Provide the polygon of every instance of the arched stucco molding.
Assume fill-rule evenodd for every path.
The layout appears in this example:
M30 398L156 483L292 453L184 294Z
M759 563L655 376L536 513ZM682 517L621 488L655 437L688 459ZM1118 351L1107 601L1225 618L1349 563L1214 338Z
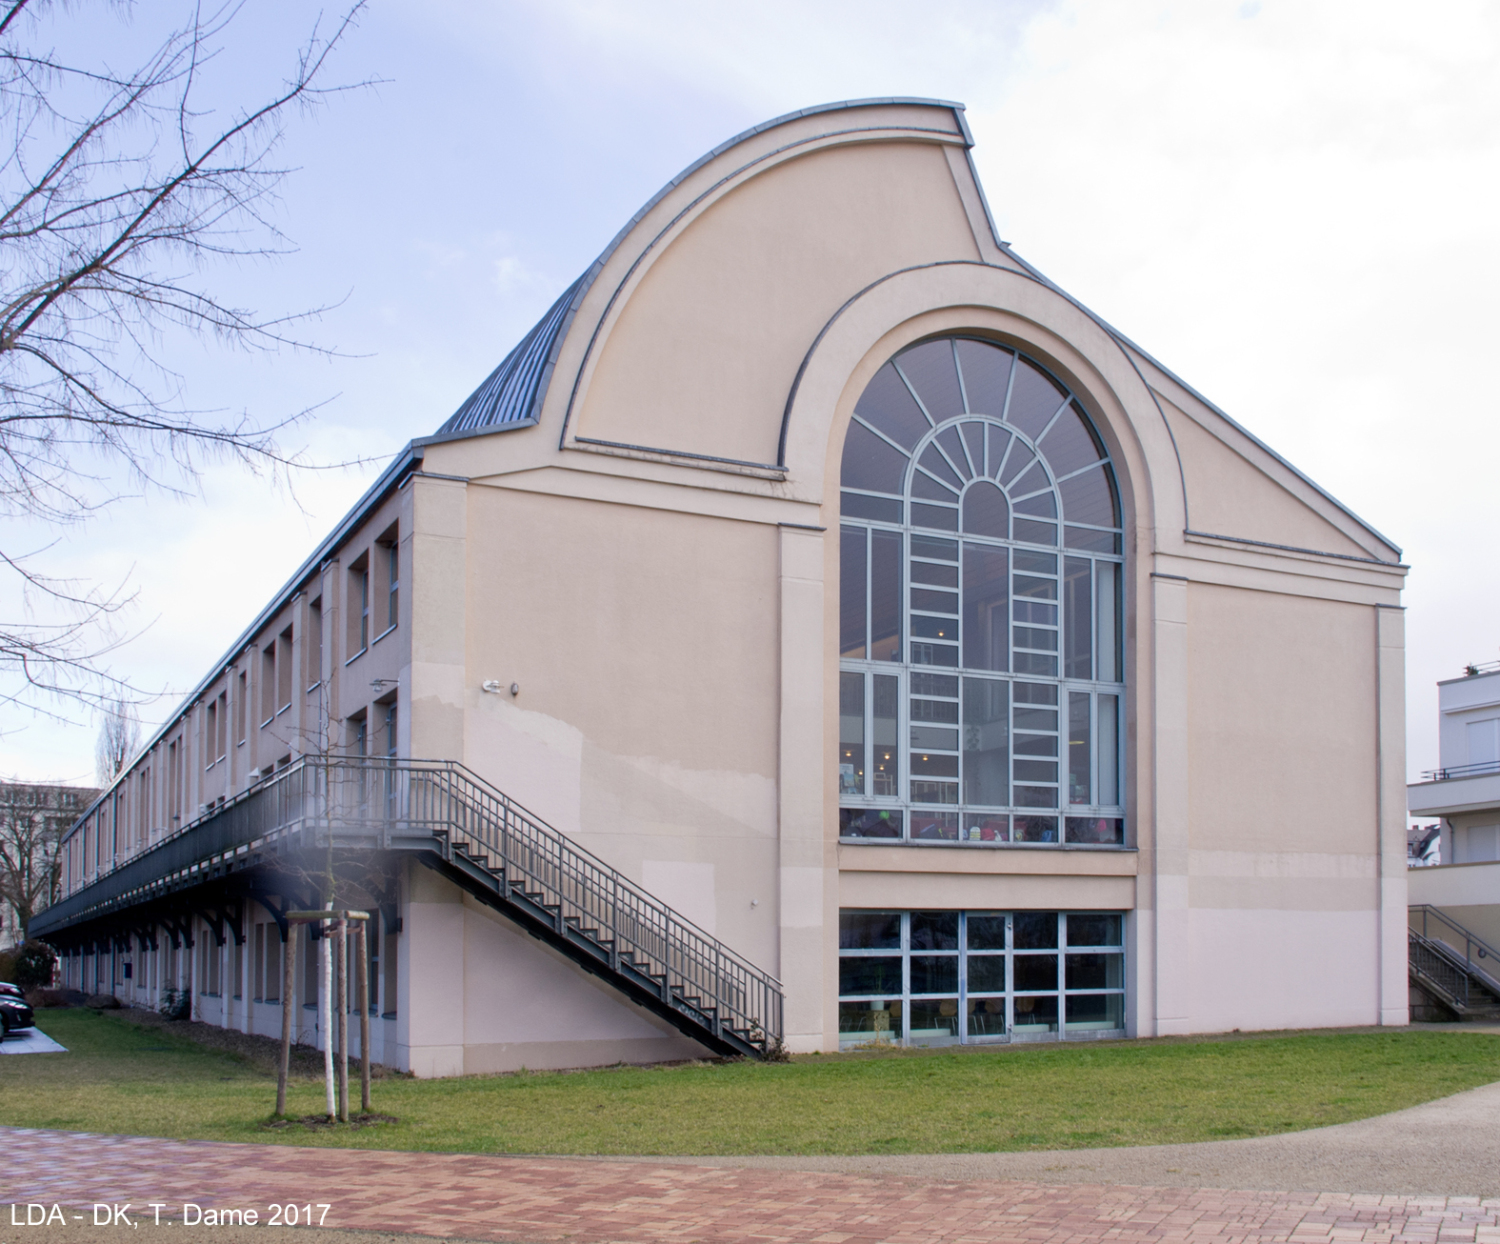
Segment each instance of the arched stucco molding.
M957 105L914 100L873 102L837 115L847 123L830 129L830 120L796 115L753 132L754 141L726 145L674 183L633 220L594 266L564 340L560 340L554 379L567 384L552 384L542 407L559 421L559 448L578 447L591 443L579 425L590 385L614 328L618 325L633 295L658 261L706 212L753 180L789 162L843 147L895 143L915 143L966 150L972 144ZM654 451L672 455L681 451L665 447ZM919 116L930 124L916 124Z
M1115 461L1127 526L1138 533L1141 552L1160 547L1156 532L1181 532L1186 523L1185 490L1172 435L1149 389L1118 343L1078 306L1025 274L978 263L934 264L898 273L864 290L841 308L810 349L787 405L782 458L797 491L817 491L836 513L842 444L856 402L875 372L898 350L925 337L955 332L975 332L1020 348L1054 370L1087 406Z

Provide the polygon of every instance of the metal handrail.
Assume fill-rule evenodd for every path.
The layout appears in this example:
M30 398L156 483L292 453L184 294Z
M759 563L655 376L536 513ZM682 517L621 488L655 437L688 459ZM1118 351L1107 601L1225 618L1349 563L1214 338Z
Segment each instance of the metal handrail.
M1486 960L1500 969L1500 951L1459 923L1440 909L1427 904L1409 905L1409 915L1419 915L1421 920L1421 936L1424 941L1449 951L1456 964L1500 999L1500 979L1479 965L1479 961ZM1459 952L1457 941L1443 937L1440 931L1435 936L1429 932L1429 921L1441 930L1445 929L1463 942L1462 964L1458 964Z
M303 757L139 856L100 872L91 883L38 916L45 929L63 926L99 907L113 908L224 858L260 846L326 846L334 842L379 847L423 845L451 859L455 848L496 878L509 899L523 897L534 911L546 912L561 938L574 930L609 952L610 967L649 981L666 1005L692 1008L717 1032L731 1031L764 1048L781 1041L784 995L779 982L457 762L368 758Z
M1495 773L1500 773L1500 760L1457 766L1449 766L1437 769L1422 771L1422 780L1427 781L1445 781L1463 777Z

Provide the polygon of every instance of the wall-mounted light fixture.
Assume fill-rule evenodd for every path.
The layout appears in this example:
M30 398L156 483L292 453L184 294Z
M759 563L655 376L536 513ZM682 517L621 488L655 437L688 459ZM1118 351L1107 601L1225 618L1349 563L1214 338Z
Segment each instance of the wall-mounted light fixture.
M499 680L485 680L480 687L483 692L497 694L506 689ZM514 697L518 695L520 688L518 682L512 682L508 688L509 694Z

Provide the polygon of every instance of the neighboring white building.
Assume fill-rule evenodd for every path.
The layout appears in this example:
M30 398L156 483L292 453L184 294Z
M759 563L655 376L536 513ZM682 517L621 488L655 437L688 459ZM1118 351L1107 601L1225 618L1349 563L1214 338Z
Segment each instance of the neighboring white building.
M1410 904L1436 907L1489 943L1500 947L1500 663L1470 667L1464 676L1439 683L1439 767L1423 774L1424 780L1408 786L1408 807L1412 817L1441 818L1440 866L1412 870L1409 877Z
M718 146L661 190L447 423L410 444L72 832L65 854L65 899L43 919L74 981L150 1000L164 982L193 983L205 1019L273 1032L283 912L321 901L319 852L335 850L342 877L379 915L376 1056L424 1075L693 1056L707 1050L828 1050L877 1039L926 1044L1407 1023L1402 564L1397 547L998 239L974 167L961 106L886 99L808 108ZM298 984L306 1019L315 973Z

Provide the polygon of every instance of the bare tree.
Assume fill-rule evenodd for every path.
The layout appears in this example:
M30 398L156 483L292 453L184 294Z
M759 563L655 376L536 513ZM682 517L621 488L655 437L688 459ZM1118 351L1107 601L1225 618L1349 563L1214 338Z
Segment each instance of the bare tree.
M99 794L99 790L67 786L0 783L0 917L5 923L0 938L18 943L26 941L26 932L32 917L58 899L60 884L60 849L64 834Z
M122 698L115 698L105 704L96 745L96 776L101 787L107 787L128 765L140 748L140 730L139 721L134 705Z
M165 364L174 334L186 333L253 350L312 346L295 335L297 324L317 311L267 316L226 304L210 290L203 273L222 260L283 253L287 248L269 213L285 170L271 159L293 113L346 88L324 85L330 57L360 13L359 2L327 31L316 26L289 62L285 81L259 102L228 116L202 102L228 30L242 9L234 0L215 10L187 4L184 17L131 72L55 48L84 40L103 15L99 6L12 0L0 14L0 515L65 525L93 517L126 489L189 490L208 460L226 459L283 476L301 460L277 439L306 412L266 421L240 413L195 409L183 399L181 379ZM121 691L100 676L114 637L110 618L127 599L120 590L64 582L45 573L45 551L0 547L0 570L18 576L27 598L48 605L57 621L0 621L0 702L51 703L57 695L96 703ZM146 12L125 7L126 16L147 21Z

